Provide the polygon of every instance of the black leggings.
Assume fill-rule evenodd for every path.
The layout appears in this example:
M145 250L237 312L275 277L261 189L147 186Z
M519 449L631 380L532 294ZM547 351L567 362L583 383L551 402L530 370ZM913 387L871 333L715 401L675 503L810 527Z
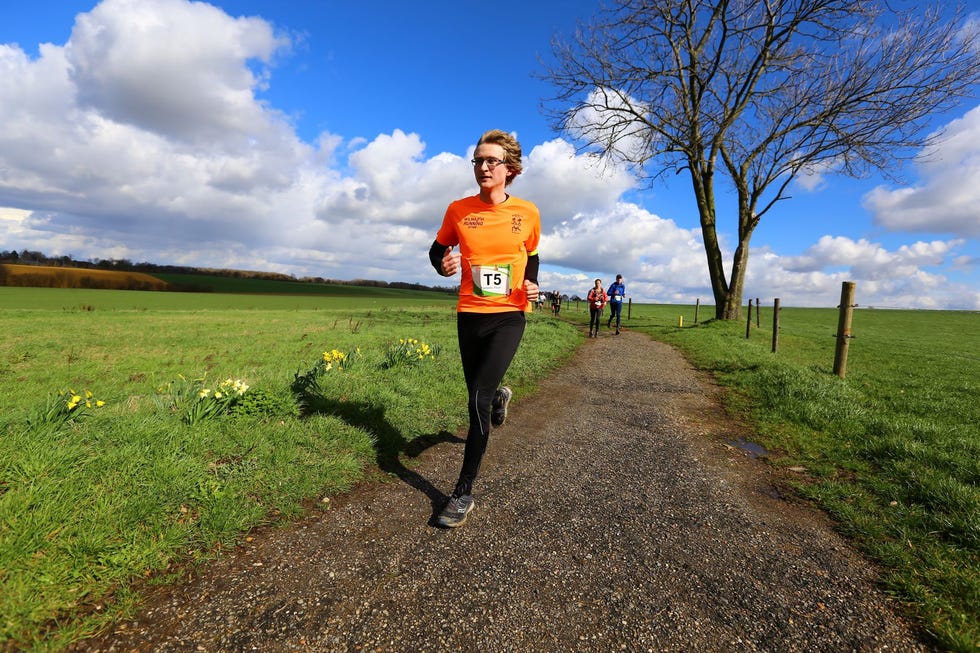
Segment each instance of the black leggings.
M590 307L590 333L593 331L598 331L601 323L602 310Z
M460 312L457 316L458 340L468 395L469 426L460 476L455 490L455 494L470 494L486 450L490 432L490 416L493 398L519 346L526 324L526 317L522 311L489 314Z

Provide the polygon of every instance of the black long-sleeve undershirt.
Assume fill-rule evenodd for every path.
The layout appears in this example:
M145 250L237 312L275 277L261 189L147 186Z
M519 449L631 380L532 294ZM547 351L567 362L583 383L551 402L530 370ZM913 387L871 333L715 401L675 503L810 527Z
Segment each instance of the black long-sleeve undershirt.
M525 279L537 285L537 280L539 269L539 256L536 254L530 256L529 254L525 271Z
M442 259L445 253L447 246L441 244L436 240L434 240L429 251L429 256L430 262L439 275L445 276L442 269Z

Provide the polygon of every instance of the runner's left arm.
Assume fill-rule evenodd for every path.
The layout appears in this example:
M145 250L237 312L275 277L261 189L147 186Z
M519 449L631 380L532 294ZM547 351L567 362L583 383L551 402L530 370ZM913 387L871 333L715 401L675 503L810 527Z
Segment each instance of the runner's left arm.
M528 256L527 264L525 270L524 280L533 282L536 286L539 269L539 255L536 253Z
M539 267L539 257L536 252L528 256L527 264L525 268L524 281L523 286L528 295L529 301L536 301L539 294L539 288L537 282Z

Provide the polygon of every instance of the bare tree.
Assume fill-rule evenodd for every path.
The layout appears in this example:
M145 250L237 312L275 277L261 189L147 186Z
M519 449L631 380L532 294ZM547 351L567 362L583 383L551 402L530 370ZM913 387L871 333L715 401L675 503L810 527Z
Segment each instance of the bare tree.
M763 217L787 196L788 184L800 174L818 170L860 177L876 170L893 177L890 167L933 141L939 135L926 133L929 115L952 108L980 83L980 33L975 24L963 24L962 5L952 17L938 6L900 11L884 0L614 0L572 36L553 40L555 62L544 76L559 90L547 105L556 128L606 160L624 163L650 182L671 172L688 173L697 205L718 319L739 319L751 235ZM717 233L716 186L719 178L731 185L737 200L738 240L727 278Z

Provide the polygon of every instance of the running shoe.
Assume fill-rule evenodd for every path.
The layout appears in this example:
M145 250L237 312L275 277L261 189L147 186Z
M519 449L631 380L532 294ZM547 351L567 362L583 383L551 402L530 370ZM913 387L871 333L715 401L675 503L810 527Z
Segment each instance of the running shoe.
M437 519L438 524L444 527L451 528L461 527L465 522L469 513L473 510L475 504L472 495L464 495L460 496L452 495Z
M506 419L508 412L508 406L513 394L509 387L504 386L497 390L492 401L491 416L491 423L495 428L503 425Z

